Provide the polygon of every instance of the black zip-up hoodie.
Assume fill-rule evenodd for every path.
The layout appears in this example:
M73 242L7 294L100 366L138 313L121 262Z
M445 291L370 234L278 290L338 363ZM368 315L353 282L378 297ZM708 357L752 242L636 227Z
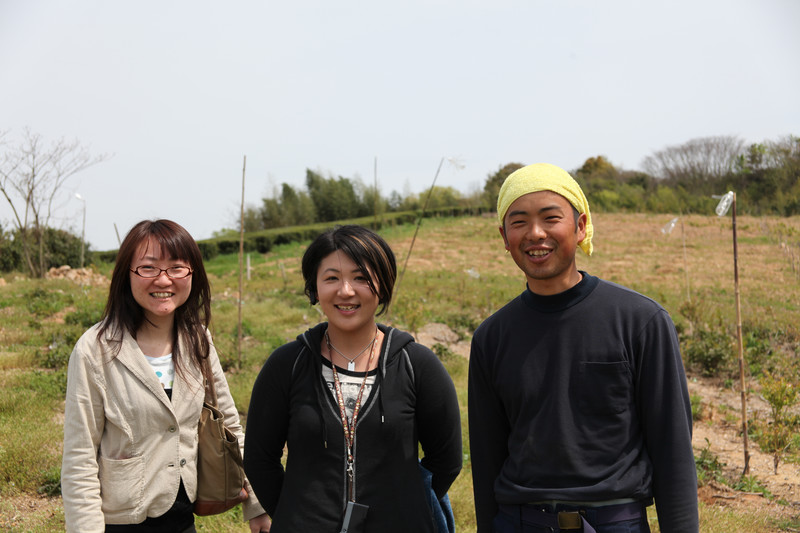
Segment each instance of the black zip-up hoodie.
M462 468L460 413L452 380L437 357L427 348L414 342L411 334L379 324L384 335L375 383L359 414L355 437L355 500L369 506L366 530L384 533L401 532L434 532L434 525L418 464L419 444L423 451L422 465L433 473L432 485L437 497L442 498ZM273 519L272 533L297 532L334 532L340 523L346 503L346 445L338 407L322 377L320 346L327 324L323 323L305 332L294 341L275 350L265 363L254 385L247 420L244 463L247 476L260 502ZM288 449L285 471L281 462L284 446Z

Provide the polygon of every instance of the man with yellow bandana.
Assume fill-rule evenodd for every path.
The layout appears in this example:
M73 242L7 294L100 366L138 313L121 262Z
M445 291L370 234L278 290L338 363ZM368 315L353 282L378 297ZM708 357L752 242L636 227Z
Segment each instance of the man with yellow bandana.
M675 328L667 312L655 300L578 270L575 258L578 249L591 256L594 231L588 203L577 182L563 169L549 164L535 164L521 168L506 178L498 197L498 221L506 249L527 279L526 290L486 320L475 332L472 343L469 376L469 434L478 533L581 531L588 533L649 533L646 508L655 501L661 533L692 533L698 531L697 480L691 440L692 422L690 401Z

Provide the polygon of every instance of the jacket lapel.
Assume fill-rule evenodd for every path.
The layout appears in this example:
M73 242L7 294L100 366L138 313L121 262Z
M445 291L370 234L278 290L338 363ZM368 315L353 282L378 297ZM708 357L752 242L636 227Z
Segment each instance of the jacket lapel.
M183 338L179 338L180 352L183 356L182 360L183 362L182 368L183 376L179 376L177 372L174 381L172 395L172 403L176 406L181 406L193 415L196 410L198 418L204 396L204 384L202 374L199 368L194 362L193 358L189 355L187 346Z
M133 375L137 377L146 388L166 406L173 412L173 405L163 388L154 371L133 337L126 332L123 338L123 346L116 359L120 363L126 367Z

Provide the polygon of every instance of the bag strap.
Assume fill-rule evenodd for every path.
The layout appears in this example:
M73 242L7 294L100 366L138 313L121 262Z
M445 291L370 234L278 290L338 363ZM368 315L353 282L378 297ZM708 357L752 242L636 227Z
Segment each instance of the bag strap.
M213 373L210 366L208 359L203 359L203 364L207 372L207 375L212 376L210 380L204 376L204 380L205 396L204 401L216 407L218 406L217 396L214 383L213 377Z

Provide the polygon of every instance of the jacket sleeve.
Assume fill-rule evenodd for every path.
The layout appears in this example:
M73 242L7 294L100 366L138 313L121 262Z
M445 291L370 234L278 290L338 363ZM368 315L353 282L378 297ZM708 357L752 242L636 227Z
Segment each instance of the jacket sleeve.
M469 365L468 390L468 409L470 452L473 482L473 489L478 533L490 533L493 519L499 510L495 496L494 485L508 456L508 439L510 430L505 412L493 386L491 377L485 365L485 358L474 336L472 344Z
M692 420L690 400L676 332L673 324L667 313L662 308L652 319L642 334L638 384L636 392L641 424L645 435L645 444L653 466L653 489L660 529L664 533L690 533L699 531L696 469L691 441L692 435Z
M92 366L89 350L91 343L86 340L86 333L71 354L68 367L64 430L64 440L61 479L66 531L83 533L102 532L106 529L101 498L97 454L105 423L104 400L105 393L103 381Z
M289 416L289 395L291 383L291 365L281 365L282 361L287 359L286 354L281 358L281 348L270 356L262 368L254 384L247 419L247 430L245 436L245 447L244 464L246 473L261 504L269 515L273 516L279 500L284 478L284 470L281 460L287 439Z
M244 454L245 437L239 418L238 412L217 354L212 343L209 359L214 377L215 389L217 393L218 407L225 417L225 424L237 437L243 456ZM243 516L246 521L266 512L259 503L248 480L245 479L245 488L248 493L248 499L243 502Z
M416 416L419 438L424 454L421 464L432 473L432 488L438 499L443 498L461 470L463 461L462 450L461 420L457 394L452 380L443 365L431 351L420 345L416 345L425 352L417 359L424 363L415 369L416 396Z

